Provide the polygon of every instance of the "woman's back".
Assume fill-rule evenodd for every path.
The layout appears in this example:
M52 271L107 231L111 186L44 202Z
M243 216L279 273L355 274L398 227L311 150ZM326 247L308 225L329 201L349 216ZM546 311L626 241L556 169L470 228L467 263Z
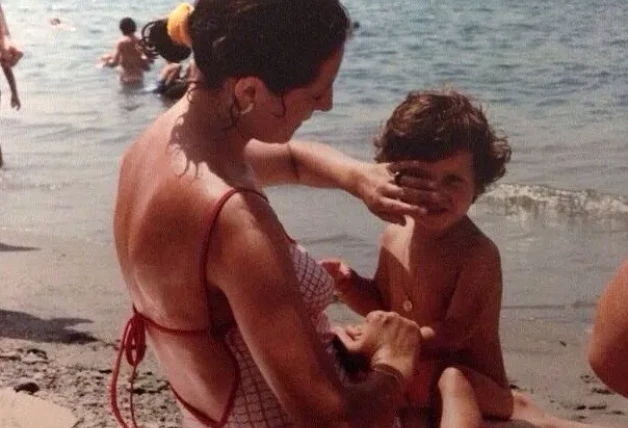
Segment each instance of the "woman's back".
M224 299L216 290L213 299L208 299L208 290L204 281L203 241L208 234L208 216L217 197L227 186L205 169L190 165L187 171L180 152L170 144L167 125L173 116L170 112L161 118L126 151L121 164L119 185L114 218L115 242L121 269L135 309L149 321L144 323L162 367L174 390L195 408L216 409L210 417L219 419L229 399L230 385L234 384L235 370L232 358L220 339L210 334L211 323L208 302ZM207 189L216 189L215 195ZM166 331L158 326L173 330Z

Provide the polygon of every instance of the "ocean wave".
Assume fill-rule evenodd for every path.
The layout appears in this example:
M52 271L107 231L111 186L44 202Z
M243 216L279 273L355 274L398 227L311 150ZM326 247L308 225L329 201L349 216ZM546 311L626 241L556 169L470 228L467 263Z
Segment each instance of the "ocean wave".
M537 185L502 184L493 188L481 197L482 201L494 207L506 208L507 213L516 213L521 211L529 213L542 214L548 217L563 217L600 221L618 221L628 226L628 198L624 196L601 193L593 190L566 190Z

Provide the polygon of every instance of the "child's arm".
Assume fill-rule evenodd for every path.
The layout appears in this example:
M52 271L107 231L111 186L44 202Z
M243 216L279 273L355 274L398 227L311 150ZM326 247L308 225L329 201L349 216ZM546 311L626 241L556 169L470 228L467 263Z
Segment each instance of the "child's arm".
M105 66L111 67L115 67L120 64L121 56L121 42L118 42L113 52L108 54L104 54L101 58Z
M8 65L2 64L2 68L10 88L11 94L11 106L17 110L21 109L21 105L17 89L16 81L12 69Z
M388 273L386 258L389 253L386 248L388 240L392 239L391 238L390 228L386 228L382 234L380 241L380 249L377 268L373 279L363 277L341 261L336 259L327 259L320 262L323 267L328 271L335 281L336 294L339 299L357 313L363 316L374 310L390 310L390 305L387 301Z
M502 288L502 278L499 251L492 241L486 239L473 246L473 253L467 258L458 277L455 289L444 321L428 325L435 331L431 338L425 340L422 349L422 356L429 358L441 356L445 353L461 349L479 328L497 328L501 306Z
M374 280L366 278L361 276L342 261L338 259L324 259L319 262L328 272L334 278L335 284L336 295L340 301L344 303L357 313L363 316L374 310L379 310L383 309L383 304L381 295Z

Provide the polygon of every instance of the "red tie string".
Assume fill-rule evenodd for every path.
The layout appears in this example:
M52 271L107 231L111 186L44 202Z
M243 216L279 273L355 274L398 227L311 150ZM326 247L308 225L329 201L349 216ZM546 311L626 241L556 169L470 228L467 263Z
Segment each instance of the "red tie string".
M145 322L141 315L133 308L133 315L126 324L117 357L113 369L110 390L110 399L113 413L119 425L124 428L130 428L128 424L124 421L119 408L117 398L117 385L121 364L123 353L128 363L132 368L130 379L129 399L132 427L137 428L134 410L133 396L134 382L138 365L143 360L146 350L146 341Z

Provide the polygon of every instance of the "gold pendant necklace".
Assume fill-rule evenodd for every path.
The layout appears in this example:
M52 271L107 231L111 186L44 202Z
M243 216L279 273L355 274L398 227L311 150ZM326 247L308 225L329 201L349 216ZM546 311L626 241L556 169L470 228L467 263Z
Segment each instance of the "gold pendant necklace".
M413 311L415 305L414 302L417 296L412 291L412 289L408 287L408 283L402 283L403 296L402 308L406 315ZM415 298L413 300L413 293ZM417 287L417 285L414 286Z

